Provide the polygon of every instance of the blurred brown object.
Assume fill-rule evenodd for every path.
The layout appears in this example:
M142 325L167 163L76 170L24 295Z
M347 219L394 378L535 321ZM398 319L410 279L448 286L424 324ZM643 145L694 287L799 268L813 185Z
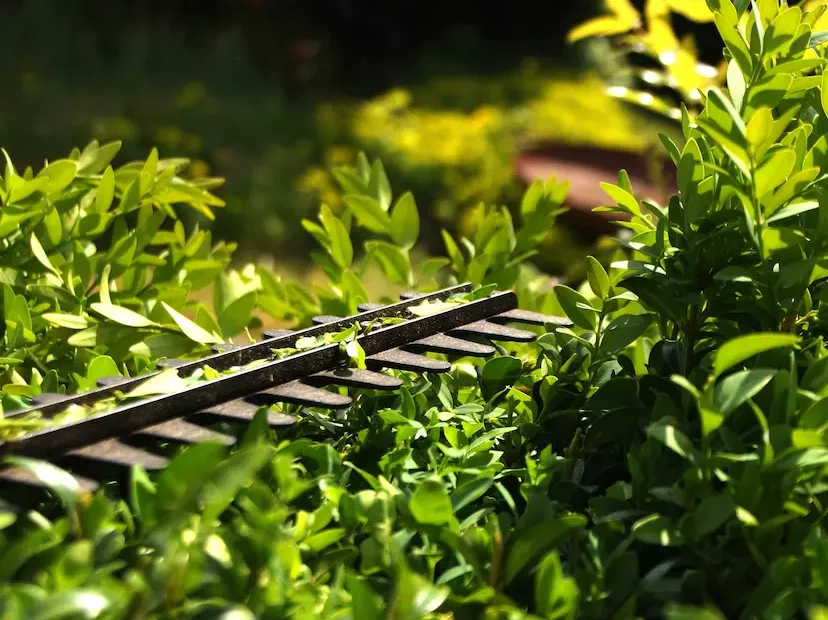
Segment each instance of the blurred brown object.
M571 187L566 204L571 210L561 217L561 221L571 224L588 234L597 236L613 232L616 228L611 221L621 219L617 214L594 212L594 208L610 204L610 200L600 186L601 182L616 183L619 170L626 170L638 198L653 200L663 207L667 200L676 190L676 171L672 161L655 158L650 152L639 153L557 143L550 143L526 148L517 156L516 165L518 178L527 185L538 179L547 179L553 175L560 181L566 180Z

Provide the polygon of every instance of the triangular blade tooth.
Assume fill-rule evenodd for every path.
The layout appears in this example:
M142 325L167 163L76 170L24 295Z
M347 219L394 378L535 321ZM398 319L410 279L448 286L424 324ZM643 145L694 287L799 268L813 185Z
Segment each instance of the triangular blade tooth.
M244 345L240 345L231 343L221 343L221 344L212 345L211 349L214 354L217 354L230 352L244 348Z
M32 407L43 407L59 403L72 398L72 396L58 393L45 392L33 397L32 400Z
M292 382L277 386L245 398L246 402L266 404L278 402L283 402L308 406L337 409L350 406L353 402L350 397L338 394L297 381Z
M242 399L232 401L214 406L194 414L193 418L196 420L207 419L218 419L227 421L246 422L251 422L257 412L261 409L262 405L253 404L246 402ZM291 425L296 422L296 418L279 412L267 411L267 420L270 427L277 428Z
M365 303L357 305L358 312L366 312L378 310L384 307L383 304L375 303Z
M487 357L495 354L496 350L493 346L469 341L444 334L438 334L413 342L408 346L437 353L456 355L464 355L480 357Z
M359 369L340 369L331 371L324 371L308 377L305 381L317 385L326 385L333 384L362 389L391 390L398 389L403 383L401 379L377 372Z
M375 368L390 368L421 373L428 372L447 372L452 367L449 363L441 360L437 360L399 349L391 349L370 356L366 358L366 364Z
M572 321L565 317L554 316L518 309L514 309L488 319L493 322L510 322L541 326L548 324L563 326L573 326Z
M136 378L125 377L118 375L113 376L109 376L100 378L96 381L96 385L100 388L114 387L118 385L133 381Z
M148 471L156 471L164 468L168 462L166 458L134 447L115 439L109 439L70 451L67 456L89 462L128 467L135 465L140 465Z
M47 488L37 478L25 469L17 467L13 467L0 470L0 482L17 485L22 485L35 488ZM88 478L72 474L82 490L92 493L98 490L100 486L98 482Z
M288 329L271 329L263 331L262 335L264 339L275 339L284 337L296 333L292 330Z
M164 441L183 444L192 444L211 441L230 446L236 444L236 438L231 435L211 430L179 418L162 422L137 431L135 435L145 436Z
M172 368L176 368L187 365L191 363L190 361L174 358L170 359L159 360L156 364L157 370L163 370Z
M338 321L343 317L339 317L331 315L320 315L311 318L312 322L317 325L321 325Z
M484 320L468 324L450 331L450 333L485 337L496 341L519 342L531 342L535 340L536 336L533 332L514 328Z

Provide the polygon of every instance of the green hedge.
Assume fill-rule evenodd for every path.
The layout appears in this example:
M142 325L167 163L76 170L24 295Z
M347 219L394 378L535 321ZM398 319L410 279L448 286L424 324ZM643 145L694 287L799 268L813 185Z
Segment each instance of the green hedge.
M825 37L809 28L820 15L767 2L737 7L728 0L710 0L730 59L728 90L710 89L701 115L683 118L683 140L663 140L677 167L679 192L664 206L636 199L624 171L605 189L632 233L608 263L586 257L587 280L578 289L557 285L524 262L538 249L564 202L565 186L536 182L513 210L492 207L463 238L444 232L445 255L420 262L415 250L423 220L412 194L394 192L382 165L359 156L355 167L335 170L347 208L337 215L324 205L317 220L302 223L319 245L313 256L329 283L310 292L259 272L269 282L271 307L306 323L309 312L347 313L367 297L362 280L373 265L395 286L425 290L467 279L477 286L472 298L498 288L515 288L523 307L568 316L574 326L541 328L536 344L510 345L489 361L461 360L448 374L420 377L398 372L405 385L396 394L362 393L345 412L283 407L298 423L273 435L260 412L234 452L208 442L185 450L157 477L135 467L128 484L89 495L66 473L40 461L16 460L50 486L54 498L23 513L0 510L0 616L14 618L330 618L379 619L746 618L825 618L828 613L828 406L825 301L828 247L824 201L828 160ZM2 184L3 217L27 191L37 213L52 212L51 193L77 182L88 197L64 202L68 215L109 203L106 181L84 175L80 152L72 162L55 162L38 175L6 173ZM88 293L92 313L156 321L138 329L199 339L211 330L153 313L156 304L132 315L123 286ZM37 231L17 247L26 268L67 294L70 284L54 282L74 246L46 247ZM163 180L176 178L152 157L129 168L119 203L130 205L152 185L163 209ZM16 296L3 295L6 332L27 338L24 311L63 311L63 294L43 302L24 287ZM365 364L353 330L339 335L345 365ZM80 306L62 316L68 330L80 331L91 316ZM199 187L177 180L193 206L211 202ZM100 255L101 274L118 254L116 243ZM163 392L180 384L173 371L152 389Z

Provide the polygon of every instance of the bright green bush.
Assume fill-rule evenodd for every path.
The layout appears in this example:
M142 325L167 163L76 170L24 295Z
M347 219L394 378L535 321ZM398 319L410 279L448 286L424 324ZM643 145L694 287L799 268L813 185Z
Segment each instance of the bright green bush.
M345 413L289 408L299 423L271 438L260 415L232 456L210 443L188 449L153 481L137 469L123 501L81 493L71 479L38 462L25 463L50 483L63 508L47 504L35 512L0 517L0 602L7 617L188 618L424 618L435 619L690 618L825 618L828 613L828 536L824 530L828 497L828 351L825 346L826 223L825 200L828 106L824 35L809 30L818 15L763 0L747 11L728 0L709 0L728 50L729 89L709 91L702 114L684 118L682 145L664 141L678 168L679 193L663 206L637 200L624 173L606 189L616 209L630 214L626 256L607 267L587 257L588 278L579 291L563 286L545 292L543 278L517 266L559 211L562 187L538 182L524 196L518 218L494 209L469 240L445 236L447 256L412 269L410 249L420 217L409 194L394 196L379 164L360 160L355 171L340 172L349 208L338 218L323 206L318 223L305 223L322 248L315 258L331 279L328 293L309 302L349 308L364 296L357 281L363 267L374 260L394 282L428 288L458 279L518 288L524 307L566 312L575 327L549 329L535 344L510 346L496 359L462 361L446 376L404 377L405 387L395 394L362 393ZM356 261L352 235L361 227L375 234ZM803 59L810 44L820 58Z
M68 158L48 162L36 175L32 169L17 172L8 154L0 189L0 274L2 289L2 403L5 410L20 406L19 397L29 397L43 392L84 389L105 374L145 372L160 358L207 354L210 345L241 337L254 322L254 311L268 304L268 289L273 280L251 265L239 270L229 268L235 244L213 242L212 233L195 226L188 233L176 209L184 205L208 220L224 203L210 192L222 182L212 178L188 180L179 175L189 162L185 159L160 159L154 149L147 159L114 168L109 164L121 148L118 142L100 145L94 141L82 151L74 150ZM209 305L202 302L207 294L213 298Z

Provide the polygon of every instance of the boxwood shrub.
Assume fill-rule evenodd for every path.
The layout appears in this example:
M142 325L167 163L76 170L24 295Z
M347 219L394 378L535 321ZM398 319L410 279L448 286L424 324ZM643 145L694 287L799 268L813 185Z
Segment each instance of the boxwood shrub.
M706 91L700 115L683 114L683 141L663 140L677 168L679 192L664 206L636 199L624 172L606 189L612 210L627 213L621 255L608 265L587 257L588 280L577 290L560 284L550 291L546 277L522 266L558 213L566 189L554 182L533 184L516 209L492 209L467 239L444 235L447 255L412 268L410 252L418 237L419 215L411 194L394 195L380 164L361 159L358 169L340 173L350 207L339 218L323 205L318 222L304 223L321 247L313 255L330 279L308 302L348 310L366 295L359 275L373 262L395 283L427 289L460 280L518 290L523 307L567 314L575 326L543 330L535 344L506 347L490 361L460 361L447 375L403 376L405 387L393 394L362 393L344 413L289 408L299 423L273 435L260 413L235 451L207 443L189 448L153 478L137 467L127 484L87 495L69 475L41 461L21 461L51 486L52 498L26 510L0 512L0 616L11 618L314 618L363 619L764 618L825 618L828 614L828 540L825 529L828 477L828 351L825 344L828 217L824 202L828 154L824 33L811 32L826 5L806 10L770 1L707 0L725 44L728 88ZM350 236L360 227L374 236L356 250Z

